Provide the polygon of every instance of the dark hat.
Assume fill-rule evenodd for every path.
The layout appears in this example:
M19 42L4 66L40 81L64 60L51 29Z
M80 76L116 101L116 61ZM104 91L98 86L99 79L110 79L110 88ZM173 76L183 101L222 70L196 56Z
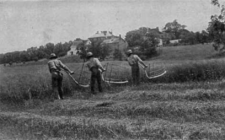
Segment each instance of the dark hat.
M50 55L50 59L57 58L56 54L55 53L51 53Z
M133 53L132 50L128 50L127 53L128 54L132 54Z
M93 56L93 53L92 52L88 52L87 55L87 57L89 57Z

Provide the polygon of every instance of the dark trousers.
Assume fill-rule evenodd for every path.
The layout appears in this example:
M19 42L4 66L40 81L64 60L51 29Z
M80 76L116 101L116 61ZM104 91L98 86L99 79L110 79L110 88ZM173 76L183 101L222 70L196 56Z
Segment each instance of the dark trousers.
M140 83L140 77L139 66L137 65L135 65L131 67L132 75L132 81L134 85L139 85Z
M92 69L91 67L91 91L94 95L95 93L95 81L97 81L99 92L102 92L101 79L101 74L98 68L93 67Z
M58 90L58 94L61 99L63 99L63 93L62 84L63 78L63 74L59 72L52 72L52 86L54 94L54 96L57 96L56 93Z

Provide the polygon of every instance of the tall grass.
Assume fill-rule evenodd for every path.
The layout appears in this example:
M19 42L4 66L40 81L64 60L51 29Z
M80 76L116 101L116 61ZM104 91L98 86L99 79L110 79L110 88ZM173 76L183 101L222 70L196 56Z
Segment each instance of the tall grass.
M19 101L23 102L23 100L36 99L45 99L50 97L52 91L51 84L51 76L48 71L47 66L43 65L37 65L33 66L29 66L7 67L1 68L1 74L0 79L1 83L0 88L0 99L3 101L13 101L17 102ZM74 88L69 83L67 78L65 76L63 89L67 92L64 93L70 93Z
M23 102L24 100L37 99L50 99L52 93L51 80L51 76L48 69L47 65L26 65L28 66L0 67L0 79L1 83L0 88L0 100L4 101ZM90 84L90 72L85 66L81 76L81 72L83 63L68 63L67 66L76 73L72 76L82 84ZM79 90L88 92L89 88L87 89L82 88L76 85L67 74L63 72L64 76L63 77L63 86L64 96L69 95L76 94ZM124 71L124 68L121 69L120 66L113 65L108 67L107 73L103 75L109 78L119 78L124 77L124 79L127 79L127 71ZM103 86L107 86L106 84L102 83ZM104 62L103 65L107 65Z
M45 99L50 98L52 88L51 87L51 76L48 70L47 65L35 65L33 66L28 66L6 67L1 67L1 74L0 79L1 83L0 88L0 97L2 100L21 101L31 99ZM150 65L152 71L161 68L164 64L164 66L167 71L165 75L156 79L150 80L150 82L159 82L163 83L168 82L168 83L181 82L205 81L214 80L222 80L225 76L225 69L222 67L225 66L225 61L221 60L201 60L193 62L187 61L183 63L174 64L176 63L166 64L164 60L164 62L160 64L160 63L154 66ZM112 62L103 62L103 65L106 67L108 63L108 70L104 75L109 79L126 79L131 80L130 68L126 62L116 61ZM78 80L80 79L80 83L85 84L89 84L90 78L90 73L86 66L83 70L82 75L80 78L82 63L69 63L67 64L70 69L75 71L74 77ZM65 95L69 95L76 94L76 91L81 90L85 90L86 92L90 89L83 89L73 83L73 82L68 75L64 72L63 87ZM141 70L141 80L144 82L149 82L149 81ZM107 89L107 85L103 83L102 85ZM110 89L113 90L113 88Z
M220 80L224 78L225 76L225 69L223 68L225 65L225 61L221 60L207 60L203 61L200 61L185 63L168 67L166 75L157 79L156 80L156 81L161 82L180 82L199 81L218 80Z

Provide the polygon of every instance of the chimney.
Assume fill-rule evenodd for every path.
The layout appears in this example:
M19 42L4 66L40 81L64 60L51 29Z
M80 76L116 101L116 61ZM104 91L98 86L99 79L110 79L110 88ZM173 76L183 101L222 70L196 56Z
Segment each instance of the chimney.
M102 31L103 34L106 35L107 31Z

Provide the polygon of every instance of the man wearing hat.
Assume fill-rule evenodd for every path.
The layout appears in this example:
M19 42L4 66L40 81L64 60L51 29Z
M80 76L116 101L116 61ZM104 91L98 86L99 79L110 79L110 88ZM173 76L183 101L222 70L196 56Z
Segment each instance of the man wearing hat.
M133 84L138 85L140 84L140 76L139 67L139 63L143 65L145 69L146 67L147 69L147 65L144 64L144 63L137 55L133 54L132 50L128 50L127 53L128 58L127 59L128 62L131 67L132 78Z
M105 70L102 66L99 60L97 59L99 58L95 58L94 59L93 54L92 52L88 52L87 54L87 58L88 62L87 60L86 65L88 67L91 72L91 90L92 94L96 94L95 91L94 87L95 83L96 80L98 84L99 93L100 92L102 92L101 79L101 72L105 71Z
M54 96L57 96L58 99L63 99L63 92L62 87L63 73L61 72L61 68L62 69L71 74L75 73L74 72L70 70L59 60L57 58L56 54L52 53L50 56L50 61L48 63L49 70L52 76L52 84L53 92ZM58 90L58 95L56 95L57 90Z

